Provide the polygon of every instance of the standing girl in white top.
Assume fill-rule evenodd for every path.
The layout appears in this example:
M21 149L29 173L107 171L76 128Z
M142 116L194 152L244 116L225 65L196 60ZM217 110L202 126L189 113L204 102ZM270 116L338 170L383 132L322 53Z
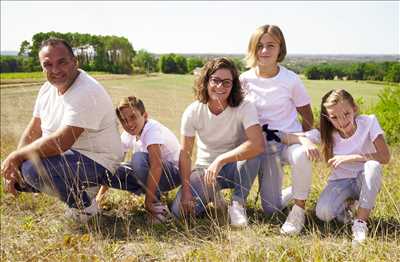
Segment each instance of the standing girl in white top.
M244 100L237 70L233 62L225 58L218 58L208 62L203 68L196 84L196 96L197 100L187 107L182 117L181 130L181 150L179 160L180 173L182 177L182 188L178 193L171 210L177 216L190 213L197 215L205 211L205 207L209 201L216 201L216 193L220 189L233 188L232 204L229 208L229 214L231 225L236 226L247 226L247 218L244 208L247 197L257 173L261 161L256 156L264 151L264 141L254 105ZM192 171L192 158L195 136L197 141L197 155L195 167Z
M348 205L348 199L359 200L359 205L352 228L353 234L353 244L362 243L366 238L368 230L366 222L372 209L381 186L381 164L389 163L390 155L389 150L383 136L383 131L374 115L357 115L358 109L351 95L344 90L330 90L322 99L321 107L320 128L323 154L325 159L332 168L332 172L327 185L321 194L316 207L316 214L322 221L329 221L335 218L344 222Z
M260 122L264 129L274 129L284 133L300 132L309 130L313 124L313 117L310 102L310 98L300 78L293 72L278 64L286 57L286 46L284 37L279 27L272 25L264 25L256 30L251 37L246 58L247 66L251 68L240 76L241 83L247 94L247 98L255 104ZM290 234L297 234L303 229L305 218L305 203L311 187L311 160L318 158L318 151L315 145L308 139L302 139L302 144L296 144L288 146L281 143L277 141L268 141L266 150L260 172L261 201L264 212L268 214L281 210L287 203L288 198L282 197L282 180L281 161L290 164L292 171L292 191L295 204L286 221L281 229L281 233ZM302 119L302 124L298 120L298 113Z

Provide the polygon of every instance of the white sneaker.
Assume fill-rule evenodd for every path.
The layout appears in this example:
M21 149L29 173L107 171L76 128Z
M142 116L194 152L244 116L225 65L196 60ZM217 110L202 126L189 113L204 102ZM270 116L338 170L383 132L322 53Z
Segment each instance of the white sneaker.
M366 222L360 219L356 219L353 221L352 232L353 237L352 244L353 246L357 246L363 243L366 239L368 233L368 229L367 224Z
M305 210L297 205L294 205L285 222L281 228L280 233L283 234L292 235L296 235L300 233L304 226L305 220Z
M232 201L232 205L228 207L228 211L230 219L230 222L231 226L236 227L243 227L247 226L248 222L244 207L238 202L236 201Z
M87 223L91 217L92 217L98 213L99 213L99 208L95 198L92 201L90 206L83 209L83 210L75 208L68 208L65 212L65 216L69 219L71 219L79 223Z

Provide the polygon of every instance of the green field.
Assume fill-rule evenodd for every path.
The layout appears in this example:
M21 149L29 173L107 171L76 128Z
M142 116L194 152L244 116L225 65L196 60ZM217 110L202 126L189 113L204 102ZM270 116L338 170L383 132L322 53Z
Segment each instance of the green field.
M322 162L314 164L313 175L313 186L310 199L307 204L307 217L306 228L300 236L294 237L280 236L279 229L287 215L280 214L271 218L263 216L260 205L260 200L256 201L257 188L254 186L248 200L250 223L249 229L233 230L228 226L226 213L210 208L209 216L189 225L173 221L163 225L148 225L143 204L143 197L136 197L121 191L111 190L102 204L103 214L87 225L81 226L66 220L63 215L65 207L60 201L42 194L22 194L16 199L1 192L1 261L208 261L400 261L398 249L400 245L400 148L392 148L392 162L384 168L384 183L369 223L370 237L366 245L356 249L351 248L351 226L334 223L323 224L315 216L314 208L318 196L325 184L329 171ZM148 76L118 77L99 75L99 80L106 88L112 97L114 105L122 96L135 95L143 99L150 116L162 122L179 135L180 118L184 108L194 99L192 90L194 77L190 75L169 75L156 74ZM14 83L11 87L5 89L2 74L1 99L1 160L15 148L19 137L31 117L34 103L40 84L29 80L20 86ZM362 98L364 102L363 107L368 107L377 101L379 92L384 85L350 81L315 81L305 80L304 82L311 97L313 107L318 107L322 95L332 88L345 88L357 98ZM174 193L170 193L164 198L169 204L173 199ZM290 183L290 176L286 175L285 184ZM225 191L226 199L230 197L229 191Z

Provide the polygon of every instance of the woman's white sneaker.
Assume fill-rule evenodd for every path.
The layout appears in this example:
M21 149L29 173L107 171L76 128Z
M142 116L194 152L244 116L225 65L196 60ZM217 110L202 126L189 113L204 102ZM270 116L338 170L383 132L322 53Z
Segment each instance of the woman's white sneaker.
M357 246L361 244L365 241L367 237L368 231L367 223L364 221L360 219L355 219L353 222L352 230L352 234L353 238L352 243L353 246Z

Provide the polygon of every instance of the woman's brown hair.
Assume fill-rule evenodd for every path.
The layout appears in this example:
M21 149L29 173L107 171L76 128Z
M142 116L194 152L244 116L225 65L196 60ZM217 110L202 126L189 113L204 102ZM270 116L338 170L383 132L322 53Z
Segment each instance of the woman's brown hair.
M195 82L195 98L202 103L206 104L208 102L209 98L207 87L208 87L210 77L219 69L226 69L230 71L232 76L232 88L228 98L228 105L232 107L236 107L240 105L244 97L243 91L239 79L239 75L236 67L234 63L228 58L223 57L221 58L216 58L209 61L204 65L201 71L199 76Z

